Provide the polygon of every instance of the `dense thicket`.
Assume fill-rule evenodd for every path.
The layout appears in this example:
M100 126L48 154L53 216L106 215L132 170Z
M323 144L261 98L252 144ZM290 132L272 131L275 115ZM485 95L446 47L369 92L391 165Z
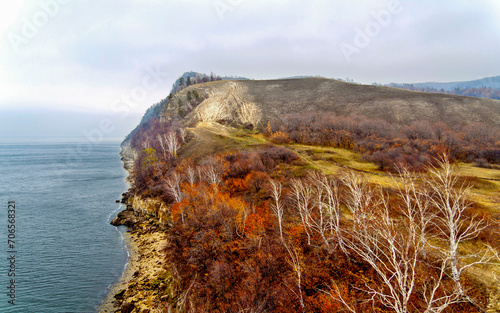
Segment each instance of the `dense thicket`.
M213 73L209 75L201 73L191 72L187 72L178 78L173 85L171 94L178 92L192 85L208 82L223 80L220 76Z
M404 166L415 171L425 170L425 166L434 162L438 156L445 152L453 159L468 162L476 162L484 167L490 164L500 164L500 131L490 126L479 123L468 125L457 125L453 128L441 122L435 123L430 123L426 121L417 121L409 125L392 124L386 121L359 116L350 117L338 116L332 113L323 113L319 114L297 114L287 116L280 121L269 123L266 133L274 143L287 143L291 142L351 149L362 154L364 158L379 165L381 169L394 169L398 166Z
M408 172L400 172L403 189L389 190L370 184L359 174L348 171L332 178L313 171L301 179L284 170L286 164L300 165L294 154L282 147L266 146L253 151L228 153L206 158L198 164L186 160L163 169L164 174L147 188L160 190L171 205L171 220L165 228L168 234L168 243L165 247L169 265L164 270L172 281L157 290L164 309L178 312L439 312L438 307L444 312L479 312L476 306L485 304L485 291L462 275L455 277L448 247L450 240L444 202L439 202L448 191L451 201L458 204L459 222L470 227L468 239L481 247L477 237L498 230L486 226L491 217L461 196L468 191L459 186L454 176L414 176ZM460 273L465 264L463 252L455 252ZM157 160L139 165L155 167L158 171L166 165ZM479 252L471 261L485 261L489 255ZM460 234L467 234L467 230L460 228ZM465 296L475 302L463 301Z

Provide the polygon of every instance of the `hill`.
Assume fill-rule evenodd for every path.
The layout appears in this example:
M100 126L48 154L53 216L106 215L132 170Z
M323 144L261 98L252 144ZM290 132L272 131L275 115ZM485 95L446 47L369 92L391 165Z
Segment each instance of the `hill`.
M469 81L455 82L442 82L444 83L436 82L414 83L410 84L415 87L424 87L438 89L442 89L450 91L456 88L464 88L468 89L473 88L487 88L500 89L500 76L495 76L491 77L488 77L476 80Z
M398 83L393 83L385 85L386 86L421 92L439 93L475 97L500 100L500 76L490 77L472 81L459 82L441 83L430 82L428 83L412 83L414 84L406 83L402 84ZM383 85L373 84L381 86Z
M234 312L234 308L250 312L486 312L496 312L500 309L498 285L500 240L498 218L500 199L500 135L500 101L411 91L379 86L364 86L323 78L303 78L265 81L246 80L216 81L186 85L153 107L122 146L122 154L129 162L131 188L122 200L128 206L112 223L129 227L136 256L132 259L126 284L117 289L114 304L122 312L149 312L152 308L163 312Z
M305 79L225 81L210 82L191 86L174 95L168 106L163 108L161 115L163 119L177 118L180 112L184 124L192 126L199 122L223 121L230 124L243 125L251 124L258 128L263 128L269 120L278 120L287 114L310 112L329 112L345 116L364 116L386 120L391 123L408 124L420 120L435 122L440 121L450 126L461 126L479 122L496 127L500 127L500 101L459 96L416 92L387 87L353 84L325 78L303 78ZM195 107L187 100L187 94L195 92L204 100Z

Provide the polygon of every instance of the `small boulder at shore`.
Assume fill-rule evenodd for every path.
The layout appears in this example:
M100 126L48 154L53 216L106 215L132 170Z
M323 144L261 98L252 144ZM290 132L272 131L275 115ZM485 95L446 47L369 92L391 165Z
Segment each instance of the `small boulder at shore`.
M134 211L132 207L127 205L127 209L119 213L118 213L117 217L112 220L110 224L114 226L126 226L130 227L134 225L137 221L137 219Z
M130 196L129 192L126 192L122 194L122 196L121 203L126 204L128 203L128 200Z
M114 297L119 300L122 300L126 290L124 289L121 290L121 291L116 294L115 295Z
M121 313L131 313L133 311L135 307L133 303L128 302L124 302L121 306Z

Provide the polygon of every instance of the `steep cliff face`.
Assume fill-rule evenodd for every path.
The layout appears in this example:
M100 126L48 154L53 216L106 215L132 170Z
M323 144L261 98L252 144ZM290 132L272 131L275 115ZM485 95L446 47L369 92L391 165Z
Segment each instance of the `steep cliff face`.
M194 113L190 116L196 121L208 123L222 121L229 121L236 124L245 125L259 126L263 116L261 111L258 105L251 101L246 88L242 83L236 82L226 82L214 90L210 90L208 98L195 108ZM192 117L195 113L196 118Z
M144 214L151 215L159 219L159 222L162 224L167 223L170 219L170 208L163 202L155 199L139 197L140 196L134 196L132 200L132 206L134 210Z
M174 94L168 106L164 107L161 116L162 120L181 119L182 124L189 127L194 126L198 123L211 123L216 122L238 126L245 126L258 127L262 125L263 115L259 105L253 101L251 96L248 93L248 89L242 81L218 81L191 86L180 92ZM187 94L196 93L199 97L200 101L188 101L191 96Z
M118 226L122 225L134 228L141 221L147 220L151 218L157 219L159 224L164 225L164 226L171 222L170 207L168 206L162 201L155 199L142 197L138 195L134 195L128 198L126 210L119 213L116 218L111 221L111 225Z
M134 161L137 155L137 152L131 147L131 143L130 140L125 140L121 145L121 149L120 154L124 169L130 174L132 172L134 164Z
M119 225L132 226L138 222L141 217L153 217L158 219L160 224L165 224L169 222L170 216L170 208L163 202L159 200L148 198L144 198L139 195L135 195L127 193L125 193L122 201L126 206L126 210L122 211L111 223L112 225L119 226ZM131 175L133 172L134 163L138 153L131 145L130 140L127 140L122 143L120 153L124 169Z

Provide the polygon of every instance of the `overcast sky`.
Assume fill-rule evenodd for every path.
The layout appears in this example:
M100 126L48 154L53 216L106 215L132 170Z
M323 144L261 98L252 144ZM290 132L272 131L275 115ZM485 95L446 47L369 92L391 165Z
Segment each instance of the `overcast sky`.
M186 71L194 71L266 79L302 75L319 75L332 78L351 78L360 83L372 83L470 80L500 75L500 0L467 1L463 0L310 0L108 0L102 1L52 0L2 1L0 24L0 135L20 131L11 121L21 112L46 119L49 114L53 119L25 131L27 136L34 130L47 130L47 125L61 119L67 121L50 133L41 131L40 136L71 130L71 134L81 133L85 128L98 128L103 119L112 119L113 135L122 136L133 128L148 107L166 96L176 78Z

